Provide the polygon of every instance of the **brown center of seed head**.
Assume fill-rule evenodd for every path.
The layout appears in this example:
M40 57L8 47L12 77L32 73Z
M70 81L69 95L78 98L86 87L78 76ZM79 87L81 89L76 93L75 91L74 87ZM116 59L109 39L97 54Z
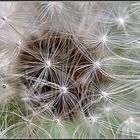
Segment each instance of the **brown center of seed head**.
M87 87L79 82L82 75L85 69L76 70L77 68L82 66L82 64L87 64L89 63L85 56L80 52L79 45L73 36L68 34L52 33L48 33L48 34L38 39L35 39L28 43L25 49L21 51L19 57L18 66L20 73L23 73L24 77L21 78L22 83L29 89L33 89L35 95L39 95L43 104L50 104L53 111L60 115L68 116L73 119L81 103L81 107L88 102L90 98L86 99L89 95L95 93L85 93L84 90L87 91ZM67 85L66 88L62 85ZM93 80L96 79L94 76ZM66 90L68 86L68 91Z

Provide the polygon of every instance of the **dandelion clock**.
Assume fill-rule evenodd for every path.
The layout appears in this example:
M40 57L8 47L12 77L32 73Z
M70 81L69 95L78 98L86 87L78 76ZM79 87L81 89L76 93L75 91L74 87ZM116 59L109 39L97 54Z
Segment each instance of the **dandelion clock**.
M29 138L47 138L51 139L56 138L83 138L87 139L100 138L131 138L140 138L140 28L140 2L130 2L126 1L122 2L88 1L38 1L18 2L11 1L7 2L0 2L0 138L16 138L20 139Z

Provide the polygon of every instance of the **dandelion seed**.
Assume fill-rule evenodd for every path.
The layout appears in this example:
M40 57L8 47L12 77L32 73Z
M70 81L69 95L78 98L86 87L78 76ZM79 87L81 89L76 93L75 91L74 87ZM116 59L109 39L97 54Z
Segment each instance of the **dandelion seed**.
M50 22L53 18L53 16L57 15L62 14L61 11L62 13L63 6L61 2L41 2L41 8L39 8L39 11L38 18L42 20L45 18L51 17L50 18Z
M94 61L94 66L98 68L100 68L101 65L100 62L96 61L95 63Z
M125 122L126 125L130 124L134 122L134 119L131 117L129 117Z
M51 66L51 62L50 61L46 61L45 63L45 67L49 68Z
M58 120L54 120L54 121L57 125L59 122Z
M6 88L8 86L4 84L4 85L1 86L4 88Z
M104 110L107 114L108 113L111 111L111 108L109 107L105 107Z
M105 92L101 92L101 94L103 98L107 98L108 94Z
M67 88L63 86L62 88L61 86L61 91L64 95L65 94L68 92Z
M104 45L108 40L107 36L105 35L103 35L100 40L101 40L101 41Z
M122 17L119 17L115 20L117 21L119 25L124 26L125 21L124 20Z
M87 118L88 119L90 124L94 124L95 123L97 118L92 116Z
M4 25L6 22L7 18L5 17L1 17L0 20L0 27L4 26Z

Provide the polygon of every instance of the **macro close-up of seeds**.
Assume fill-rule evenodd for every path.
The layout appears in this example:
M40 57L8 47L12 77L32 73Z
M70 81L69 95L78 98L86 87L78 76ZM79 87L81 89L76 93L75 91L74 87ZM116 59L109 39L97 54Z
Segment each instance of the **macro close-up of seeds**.
M22 139L27 138L32 139L36 138L40 139L44 138L49 139L57 138L90 139L96 138L100 139L140 138L140 2L130 1L24 1L1 1L0 4L0 139L7 139L11 138L18 139Z

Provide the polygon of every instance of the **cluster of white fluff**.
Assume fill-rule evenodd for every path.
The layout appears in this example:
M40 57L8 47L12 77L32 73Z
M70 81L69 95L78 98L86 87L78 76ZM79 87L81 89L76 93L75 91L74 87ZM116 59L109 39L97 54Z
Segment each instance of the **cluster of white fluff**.
M3 138L140 138L140 13L140 2L110 2L82 1L77 2L67 1L49 1L32 2L0 2L0 137ZM28 89L19 79L25 75L19 72L17 63L21 51L26 49L26 45L31 35L39 38L47 30L50 32L57 32L67 36L71 35L76 43L75 47L78 51L75 55L71 62L67 59L72 50L71 47L64 58L63 62L59 62L49 59L45 59L44 73L42 72L38 78L31 76L35 83L33 89ZM71 120L67 119L51 110L50 105L53 101L43 102L42 99L51 98L47 96L59 94L59 98L56 98L57 106L59 109L59 103L62 97L65 97L67 102L63 105L65 109L68 106L76 106L75 102L82 103L79 100L75 101L76 97L68 90L74 86L80 90L82 98L87 100L84 105L76 110L77 116ZM34 94L34 88L37 89L40 83L53 88L52 93L38 94ZM68 68L74 70L74 72L80 71L80 77L77 82L73 78L73 76L64 72ZM52 75L53 83L44 79L45 75L49 69L60 76ZM78 52L88 60L88 62L79 66L77 63L80 59ZM113 82L100 81L99 75L101 74ZM60 70L58 65L66 62L66 67ZM51 52L52 59L59 53ZM56 50L61 52L65 52L65 45L62 50ZM32 67L31 72L40 68ZM99 94L93 94L98 89ZM87 116L84 112L90 110ZM92 79L96 76L96 82ZM39 107L34 105L38 103ZM79 85L84 86L79 88ZM55 83L56 78L58 81ZM72 68L69 68L71 64Z

